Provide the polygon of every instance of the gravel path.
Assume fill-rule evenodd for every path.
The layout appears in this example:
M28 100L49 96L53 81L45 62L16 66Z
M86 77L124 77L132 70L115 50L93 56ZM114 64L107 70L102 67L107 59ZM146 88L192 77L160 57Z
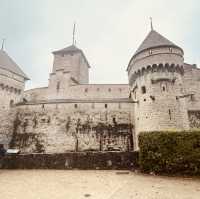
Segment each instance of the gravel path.
M122 171L85 171L75 170L71 171L63 170L0 170L0 198L5 199L83 199L87 198L92 199L200 199L200 180L196 180L188 178L160 177L156 176L149 176Z

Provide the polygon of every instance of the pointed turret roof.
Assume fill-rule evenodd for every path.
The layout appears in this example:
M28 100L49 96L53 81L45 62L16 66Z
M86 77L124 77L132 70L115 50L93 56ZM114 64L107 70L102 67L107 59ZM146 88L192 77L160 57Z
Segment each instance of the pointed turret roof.
M151 49L152 48L169 46L170 47L175 47L181 49L183 52L183 50L172 42L167 39L163 36L154 30L152 29L149 33L145 39L136 51L134 55L134 56L141 52L145 50Z
M27 76L20 68L9 56L2 48L0 51L0 68L4 68L3 69L14 73L22 77L27 80L29 80L29 78Z

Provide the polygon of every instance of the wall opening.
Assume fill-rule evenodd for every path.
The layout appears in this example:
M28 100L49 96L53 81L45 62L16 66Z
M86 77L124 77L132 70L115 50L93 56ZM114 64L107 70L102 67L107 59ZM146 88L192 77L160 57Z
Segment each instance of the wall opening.
M14 100L10 100L10 107L13 107L14 105Z
M145 94L146 92L146 87L144 86L141 87L142 94Z
M170 109L168 110L169 114L169 119L171 120L172 119L171 116L171 110Z
M56 88L57 90L58 92L60 88L60 81L58 81L57 84Z
M109 105L105 104L105 108L109 107L107 106Z
M78 105L76 104L74 104L74 108L78 108Z

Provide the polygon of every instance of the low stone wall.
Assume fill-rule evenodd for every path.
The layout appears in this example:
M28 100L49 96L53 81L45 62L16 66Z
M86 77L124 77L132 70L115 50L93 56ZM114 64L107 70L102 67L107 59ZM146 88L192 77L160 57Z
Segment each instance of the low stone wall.
M71 153L55 154L31 154L9 155L5 156L1 161L1 168L4 169L129 169L136 168L138 164L138 152L81 152L75 153Z

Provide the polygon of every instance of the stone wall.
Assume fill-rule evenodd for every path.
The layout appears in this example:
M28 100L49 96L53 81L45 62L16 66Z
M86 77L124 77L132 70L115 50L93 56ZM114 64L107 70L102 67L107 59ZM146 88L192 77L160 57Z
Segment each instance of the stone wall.
M8 155L4 157L0 164L0 169L121 169L134 169L138 167L138 152L75 152L71 153L69 152L62 154L28 154L12 155Z
M11 148L18 148L25 153L41 152L50 153L62 153L68 151L128 151L133 149L133 120L131 116L131 112L133 104L124 102L114 103L96 103L87 102L83 103L62 103L22 105L17 107L17 112L14 123L13 137L10 144Z
M188 111L189 121L191 130L192 129L200 129L200 111L196 110L197 111Z
M0 113L0 144L3 144L5 148L8 148L9 146L9 144L12 139L14 124L13 126L16 115L16 113L15 108L11 108L10 110L1 110Z

